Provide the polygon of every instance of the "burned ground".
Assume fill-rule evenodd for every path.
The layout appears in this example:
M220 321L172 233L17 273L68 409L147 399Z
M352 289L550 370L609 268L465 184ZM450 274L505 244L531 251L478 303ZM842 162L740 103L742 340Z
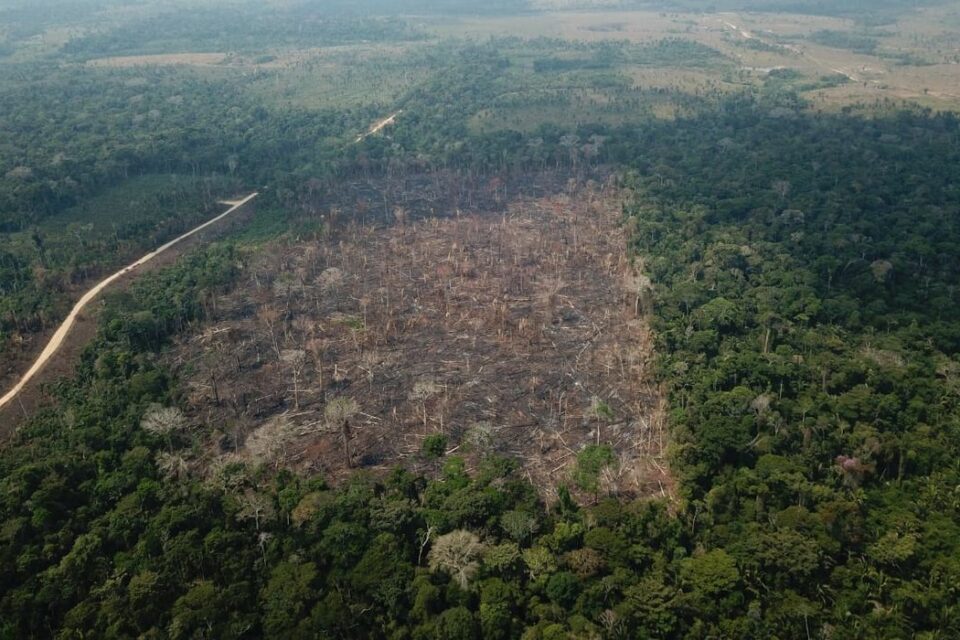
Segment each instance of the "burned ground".
M622 196L612 182L554 180L553 193L513 197L496 210L460 210L447 217L423 217L398 206L392 225L364 225L345 215L316 242L275 242L256 257L240 287L216 300L211 320L201 332L182 338L168 356L188 388L187 406L198 423L230 425L209 438L209 455L252 460L320 472L335 480L350 468L387 469L397 464L429 469L421 451L425 437L435 434L446 436L447 452L465 456L470 464L492 450L516 458L531 479L546 490L568 481L580 449L592 443L612 445L618 460L601 478L608 489L630 494L660 493L670 488L661 461L664 445L662 401L651 375L652 346L640 294L647 285L627 256L620 212Z

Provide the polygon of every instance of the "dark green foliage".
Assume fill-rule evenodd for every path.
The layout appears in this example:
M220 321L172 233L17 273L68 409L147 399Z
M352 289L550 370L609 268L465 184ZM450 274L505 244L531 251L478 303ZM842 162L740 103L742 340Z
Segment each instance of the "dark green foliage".
M447 445L447 438L441 434L432 434L424 438L421 449L424 456L433 459L437 459L441 457L445 454Z
M611 62L602 60L545 58L535 60L533 64L533 68L537 73L578 70L588 70L611 69Z
M586 491L597 491L600 473L603 468L611 464L614 460L614 451L609 445L589 445L578 453L575 474L575 480L579 488Z
M848 49L856 53L867 54L873 54L879 42L875 38L868 35L842 31L821 30L813 33L808 37L813 41L819 44L837 48Z
M553 574L547 581L545 591L550 600L564 608L569 609L575 601L580 589L580 582L578 578L570 572L563 571Z
M954 401L950 376L960 351L953 320L960 310L952 285L960 275L956 254L960 233L945 212L958 210L960 193L946 176L960 166L958 121L953 117L903 114L894 119L867 121L845 118L757 118L748 124L742 106L707 124L699 120L644 139L637 163L636 243L659 287L656 312L663 379L669 384L677 452L674 468L683 471L689 523L709 551L681 561L681 603L734 635L757 635L753 620L772 625L789 638L831 622L838 606L856 615L837 637L892 637L922 630L939 633L951 628L941 613L950 596L935 582L923 588L929 607L920 612L913 600L928 567L959 550L956 537L945 547L923 532L919 523L936 519L955 532L960 513L926 497L932 485L959 480L953 460L960 452L960 406ZM836 594L828 608L817 597L825 585ZM881 618L870 613L877 605L899 614ZM772 590L750 604L752 589Z
M303 166L289 141L331 136L349 126L355 129L367 126L375 110L349 125L349 114L268 112L229 81L186 74L169 69L103 70L75 66L68 70L46 63L34 62L5 66L9 79L0 86L0 112L6 114L5 136L0 143L0 352L6 349L10 336L32 334L48 328L69 312L73 288L99 277L224 210L218 199L274 179L282 167ZM309 150L313 160L334 155L331 145ZM274 136L275 129L289 131L290 139ZM259 200L269 206L273 191Z
M477 637L477 626L473 615L469 609L459 606L444 611L437 619L435 625L435 639L440 640L473 640Z

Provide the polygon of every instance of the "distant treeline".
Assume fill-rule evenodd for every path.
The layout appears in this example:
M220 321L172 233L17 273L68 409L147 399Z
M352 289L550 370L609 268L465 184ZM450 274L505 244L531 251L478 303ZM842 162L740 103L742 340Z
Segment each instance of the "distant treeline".
M332 20L328 14L301 9L294 12L250 9L232 10L194 10L186 20L180 12L166 13L111 30L71 40L62 48L65 53L87 58L104 56L185 52L227 52L262 51L267 48L290 46L302 47L339 45L365 41L380 42L415 39L422 37L405 22L395 18L339 17Z
M718 0L664 0L656 4L678 10L703 11L740 11L777 12L850 17L866 23L887 20L899 13L913 10L919 7L944 4L945 0ZM630 3L634 4L645 4L649 7L649 3Z

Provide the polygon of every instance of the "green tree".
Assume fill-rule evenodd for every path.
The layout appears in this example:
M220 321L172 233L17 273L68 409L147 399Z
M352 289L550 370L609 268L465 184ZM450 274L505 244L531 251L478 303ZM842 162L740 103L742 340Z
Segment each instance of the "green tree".
M304 622L318 595L312 584L317 576L315 563L286 562L279 563L272 571L269 580L261 591L260 596L264 613L263 620L263 627L266 634L272 637L306 637L310 635L304 627Z

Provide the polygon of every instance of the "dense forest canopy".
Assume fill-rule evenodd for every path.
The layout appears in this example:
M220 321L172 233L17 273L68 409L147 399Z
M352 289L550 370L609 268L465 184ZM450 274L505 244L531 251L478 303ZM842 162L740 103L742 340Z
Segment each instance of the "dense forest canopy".
M13 381L83 291L116 268L224 210L221 200L257 191L256 209L222 235L115 289L93 310L97 328L69 376L45 378L41 404L5 410L0 458L0 638L367 638L422 639L819 638L825 640L960 637L960 224L960 108L954 82L956 3L715 0L666 3L424 0L420 2L161 3L77 0L0 4L0 375ZM623 262L642 272L625 297L631 321L617 330L652 330L651 363L669 434L658 493L615 492L611 476L626 473L611 435L622 427L598 395L582 418L596 429L588 444L565 451L556 484L535 483L514 451L498 448L482 419L426 432L441 388L423 381L405 400L422 409L404 464L350 454L366 399L352 394L390 345L390 333L366 353L368 306L413 291L410 310L451 301L447 272L477 283L491 275L480 262L434 265L396 290L347 290L347 234L397 233L378 245L415 260L417 231L469 217L477 200L503 221L545 175L551 178L554 213L577 198L595 216L599 191L622 198ZM311 413L343 451L349 474L328 474L296 464L309 445L257 460L241 440L263 426L260 401L285 418ZM290 392L269 401L250 393L244 409L221 400L216 373L197 382L207 361L184 359L184 345L215 354L239 376L291 377ZM334 289L360 311L327 316L369 369L342 373L316 345L321 331L295 314L309 294L321 314ZM591 310L575 309L557 276L547 291L526 292L522 276L504 294L556 314L550 330L564 331ZM255 335L242 358L222 355L231 313ZM315 274L298 261L323 245L342 261ZM574 216L560 249L567 256L586 243ZM461 257L464 248L448 238L442 252ZM512 239L490 236L491 256ZM320 401L301 407L304 385ZM502 311L494 335L503 336L509 320ZM372 273L382 256L362 256Z

